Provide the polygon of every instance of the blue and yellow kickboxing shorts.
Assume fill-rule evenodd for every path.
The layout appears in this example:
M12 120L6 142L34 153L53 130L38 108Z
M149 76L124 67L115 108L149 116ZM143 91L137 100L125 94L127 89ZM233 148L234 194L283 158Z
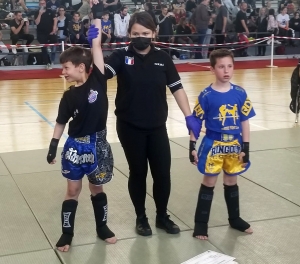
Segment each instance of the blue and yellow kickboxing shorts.
M81 180L85 175L87 175L89 182L95 185L100 185L104 184L108 182L112 179L113 175L113 157L110 145L109 144L106 139L106 129L99 132L79 138L75 138L69 137L66 142L63 149L61 156L62 162L62 175L66 178L73 181Z
M240 134L233 135L220 133L207 130L206 135L203 139L199 148L198 153L198 170L203 174L209 176L216 176L223 170L226 175L232 176L236 176L248 170L250 166L250 162L243 168L238 156L241 153L242 139Z

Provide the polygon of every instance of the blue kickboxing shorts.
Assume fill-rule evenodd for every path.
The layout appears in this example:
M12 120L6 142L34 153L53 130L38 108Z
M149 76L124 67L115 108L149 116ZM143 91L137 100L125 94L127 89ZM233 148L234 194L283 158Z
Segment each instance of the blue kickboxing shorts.
M62 164L62 175L66 178L73 181L77 181L82 179L86 175L87 175L89 182L95 185L100 185L104 184L108 182L112 179L113 175L113 157L110 145L109 144L106 139L106 129L99 132L79 138L75 138L69 137L66 142L63 149L61 156Z
M242 164L239 160L239 154L241 153L242 143L242 139L240 134L224 134L207 130L206 135L203 139L199 148L198 153L198 170L203 174L207 176L217 176L223 170L227 175L232 176L236 176L248 170L251 164L250 161L247 163L246 167L242 167Z

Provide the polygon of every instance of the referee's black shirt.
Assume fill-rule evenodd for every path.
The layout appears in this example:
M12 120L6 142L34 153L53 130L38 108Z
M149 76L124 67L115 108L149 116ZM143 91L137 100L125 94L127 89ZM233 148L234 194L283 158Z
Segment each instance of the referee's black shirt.
M111 78L117 74L117 93L115 102L116 106L115 113L119 121L127 122L141 129L152 129L164 125L167 119L168 113L168 107L166 97L166 87L167 85L172 93L182 88L181 80L173 62L167 53L151 45L151 49L149 53L145 55L138 54L131 45L123 49L114 51L105 65L106 69L106 77Z

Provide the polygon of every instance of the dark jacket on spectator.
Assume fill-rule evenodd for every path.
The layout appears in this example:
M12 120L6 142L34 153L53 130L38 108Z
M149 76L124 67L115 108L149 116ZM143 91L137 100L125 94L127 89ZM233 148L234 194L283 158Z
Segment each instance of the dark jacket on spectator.
M207 29L209 24L210 16L206 5L202 4L200 4L197 8L193 14L191 19L192 23L196 26L196 29L199 30Z
M75 36L77 34L83 34L83 23L81 21L77 22L76 22L72 20L72 21L69 22L69 27L68 25L69 31L70 34Z

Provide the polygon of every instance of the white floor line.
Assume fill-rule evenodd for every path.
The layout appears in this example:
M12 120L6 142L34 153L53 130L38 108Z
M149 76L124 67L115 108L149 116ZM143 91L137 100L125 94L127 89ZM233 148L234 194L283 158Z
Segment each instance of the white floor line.
M261 128L265 130L271 130L268 128L266 128L255 124L251 122L250 123L251 126L255 126Z

